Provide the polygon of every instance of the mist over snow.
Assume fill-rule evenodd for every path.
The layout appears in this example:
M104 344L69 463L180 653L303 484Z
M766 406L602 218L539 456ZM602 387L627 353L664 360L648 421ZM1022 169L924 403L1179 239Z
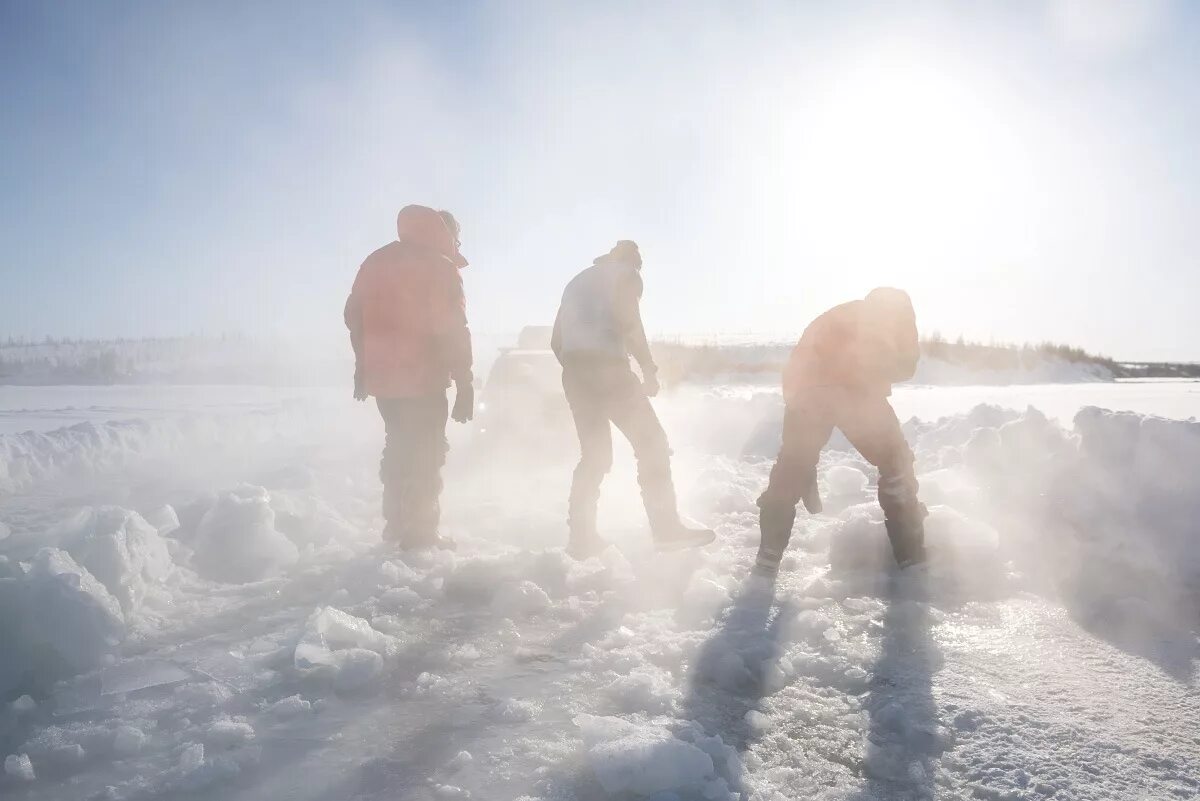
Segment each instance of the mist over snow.
M654 554L637 499L631 456L622 450L601 499L601 527L617 546L579 563L565 556L565 501L574 449L570 428L543 428L536 438L499 450L477 429L452 428L444 527L460 541L457 553L401 554L380 543L378 455L382 434L375 412L337 391L218 388L94 388L123 392L75 427L0 435L0 638L0 745L6 759L0 786L11 799L173 798L876 799L977 796L1019 798L1183 797L1200 792L1197 676L1200 569L1194 521L1200 513L1200 404L1195 383L1109 384L899 388L894 399L917 457L933 561L924 569L895 572L874 495L875 472L836 435L820 464L825 514L801 517L775 588L748 575L758 537L756 499L779 442L779 393L750 383L678 388L655 401L672 441L684 510L716 527L718 543L695 553ZM42 386L12 418L47 419L79 390Z

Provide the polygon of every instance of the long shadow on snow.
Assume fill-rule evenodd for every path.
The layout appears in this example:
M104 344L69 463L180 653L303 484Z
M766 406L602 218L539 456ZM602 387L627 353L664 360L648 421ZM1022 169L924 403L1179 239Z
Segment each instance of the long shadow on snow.
M943 749L938 736L937 708L932 695L932 677L940 665L940 654L930 634L929 602L929 576L923 568L889 573L886 588L888 606L884 618L880 657L875 664L864 704L870 718L864 765L866 782L852 798L856 801L892 801L898 799L932 799L935 795L933 771Z
M735 596L720 618L713 635L699 649L693 663L687 694L680 706L679 719L698 723L708 735L718 735L726 745L742 755L752 744L756 735L744 720L747 712L756 708L767 691L765 671L771 661L779 656L780 625L789 618L790 604L784 603L774 610L775 582L751 575L743 582ZM717 773L734 790L742 790L742 774L731 775L732 767L718 765Z

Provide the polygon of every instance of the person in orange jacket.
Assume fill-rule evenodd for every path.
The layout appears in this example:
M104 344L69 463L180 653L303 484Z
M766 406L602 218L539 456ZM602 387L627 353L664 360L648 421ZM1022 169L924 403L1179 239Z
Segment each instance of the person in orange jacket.
M474 405L471 338L466 316L463 283L459 271L468 264L459 251L458 224L451 214L418 205L408 205L397 216L398 239L374 251L360 266L343 314L355 355L354 398L360 401L374 395L385 426L385 443L380 469L383 492L384 539L397 542L404 549L436 548L454 549L454 541L439 534L441 475L448 449L446 430L448 418L464 424L472 419ZM447 391L452 381L457 390L452 412L448 407Z
M789 359L783 382L785 409L782 446L765 491L759 498L761 539L755 567L757 573L774 577L789 540L800 500L811 514L822 511L815 473L820 453L836 426L879 472L878 498L885 515L885 526L897 563L903 567L924 561L924 505L918 501L914 459L889 400L892 384L912 378L919 358L915 316L909 295L897 288L876 288L863 299L839 305L817 317L804 332Z

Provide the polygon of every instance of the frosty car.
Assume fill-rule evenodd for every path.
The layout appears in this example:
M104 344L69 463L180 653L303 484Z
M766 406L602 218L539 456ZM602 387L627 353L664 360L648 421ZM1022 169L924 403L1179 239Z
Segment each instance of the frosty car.
M537 462L574 459L577 455L577 444L570 413L561 384L561 369L550 347L551 328L546 326L528 326L521 331L515 348L503 348L491 368L483 388L477 416L478 425L477 444L487 455L508 458L536 457Z

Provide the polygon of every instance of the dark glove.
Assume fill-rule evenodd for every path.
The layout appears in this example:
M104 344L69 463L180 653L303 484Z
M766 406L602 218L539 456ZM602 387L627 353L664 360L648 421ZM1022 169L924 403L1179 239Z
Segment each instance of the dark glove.
M471 381L459 379L455 381L456 391L455 401L451 413L451 419L459 423L465 423L473 420L474 404L474 389Z
M358 368L356 367L354 375L354 399L357 401L365 401L368 397L362 377Z
M643 386L646 396L650 398L655 397L660 390L660 385L655 372L644 373L643 380Z

